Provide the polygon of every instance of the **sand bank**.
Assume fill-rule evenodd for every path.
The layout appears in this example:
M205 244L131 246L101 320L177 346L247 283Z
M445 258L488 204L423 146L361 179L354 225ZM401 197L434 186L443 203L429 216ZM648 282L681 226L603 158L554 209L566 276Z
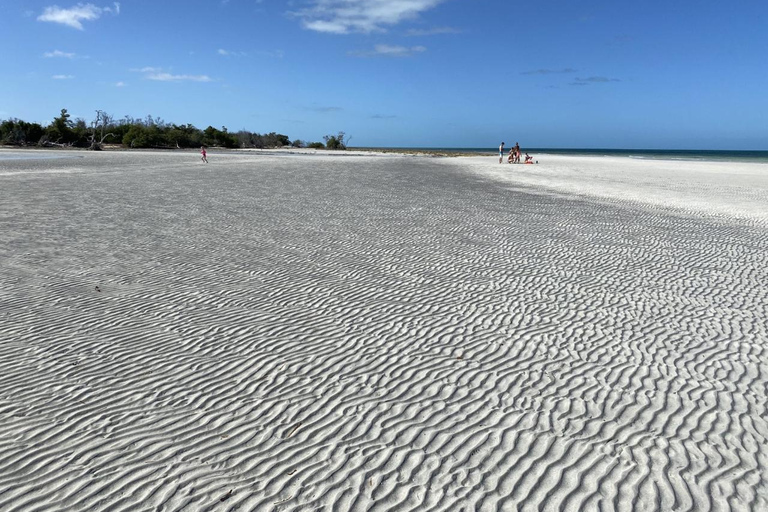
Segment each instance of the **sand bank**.
M768 167L538 156L539 166L499 165L494 158L435 158L211 153L206 166L192 153L84 152L80 158L0 161L0 510L483 510L763 510L767 508L768 224L759 203L767 204Z

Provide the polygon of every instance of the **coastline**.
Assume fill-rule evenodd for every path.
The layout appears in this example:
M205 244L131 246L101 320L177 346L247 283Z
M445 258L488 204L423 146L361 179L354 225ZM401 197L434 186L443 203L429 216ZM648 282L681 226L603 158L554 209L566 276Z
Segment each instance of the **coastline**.
M711 162L768 163L768 151L762 150L685 150L570 148L531 148L523 150L532 154L535 159L552 156L622 158L642 160L666 160L684 162ZM215 146L207 149L219 152L251 152L271 154L317 154L340 155L384 155L438 157L476 157L480 156L493 157L498 155L497 150L492 148L440 148L352 147L342 150L285 147L263 148L225 148ZM149 152L198 152L199 148L176 148L166 147L133 149L118 145L105 144L102 151ZM62 147L14 146L0 146L0 152L45 150L46 151L92 151L87 148Z

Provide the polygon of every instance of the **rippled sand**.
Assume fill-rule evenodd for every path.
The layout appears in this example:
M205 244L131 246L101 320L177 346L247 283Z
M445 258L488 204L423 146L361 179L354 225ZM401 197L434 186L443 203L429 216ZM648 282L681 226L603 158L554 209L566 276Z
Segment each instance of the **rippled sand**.
M204 166L196 153L63 153L64 159L0 160L0 511L63 510L337 510L491 511L502 510L768 510L768 414L768 166L537 156L540 165L499 165L495 157L440 159L390 156L212 153Z

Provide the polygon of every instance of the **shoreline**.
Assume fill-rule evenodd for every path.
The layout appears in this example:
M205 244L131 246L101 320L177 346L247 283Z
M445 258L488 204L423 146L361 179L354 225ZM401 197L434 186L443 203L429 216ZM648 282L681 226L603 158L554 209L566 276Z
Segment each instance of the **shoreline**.
M623 158L633 160L661 160L675 162L768 163L768 151L758 150L663 150L645 149L641 150L623 149L578 149L535 148L526 150L537 160L543 158L564 156L573 158L584 157ZM332 155L387 155L438 158L479 157L498 158L498 151L491 148L487 150L458 148L395 148L351 147L345 150L336 150L286 147L264 148L237 148L209 147L208 150L223 154L227 153L250 152L266 154L309 154ZM183 152L199 152L199 148L127 148L120 145L105 145L101 151L110 152L160 152L164 153ZM23 151L77 151L94 152L88 148L64 147L11 146L0 146L0 152ZM506 154L503 161L506 165Z

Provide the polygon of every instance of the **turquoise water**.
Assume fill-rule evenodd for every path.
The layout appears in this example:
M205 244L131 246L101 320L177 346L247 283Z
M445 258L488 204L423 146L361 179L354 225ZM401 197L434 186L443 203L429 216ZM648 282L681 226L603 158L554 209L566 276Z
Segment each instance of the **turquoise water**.
M566 148L527 148L522 148L523 154L527 152L532 156L545 154L593 156L601 156L622 157L642 159L656 159L694 161L731 161L768 163L768 151L703 150L684 150L624 149L588 149ZM493 148L408 148L413 149L437 150L445 152L453 152L487 154L498 155L498 147ZM509 150L508 146L505 153Z

